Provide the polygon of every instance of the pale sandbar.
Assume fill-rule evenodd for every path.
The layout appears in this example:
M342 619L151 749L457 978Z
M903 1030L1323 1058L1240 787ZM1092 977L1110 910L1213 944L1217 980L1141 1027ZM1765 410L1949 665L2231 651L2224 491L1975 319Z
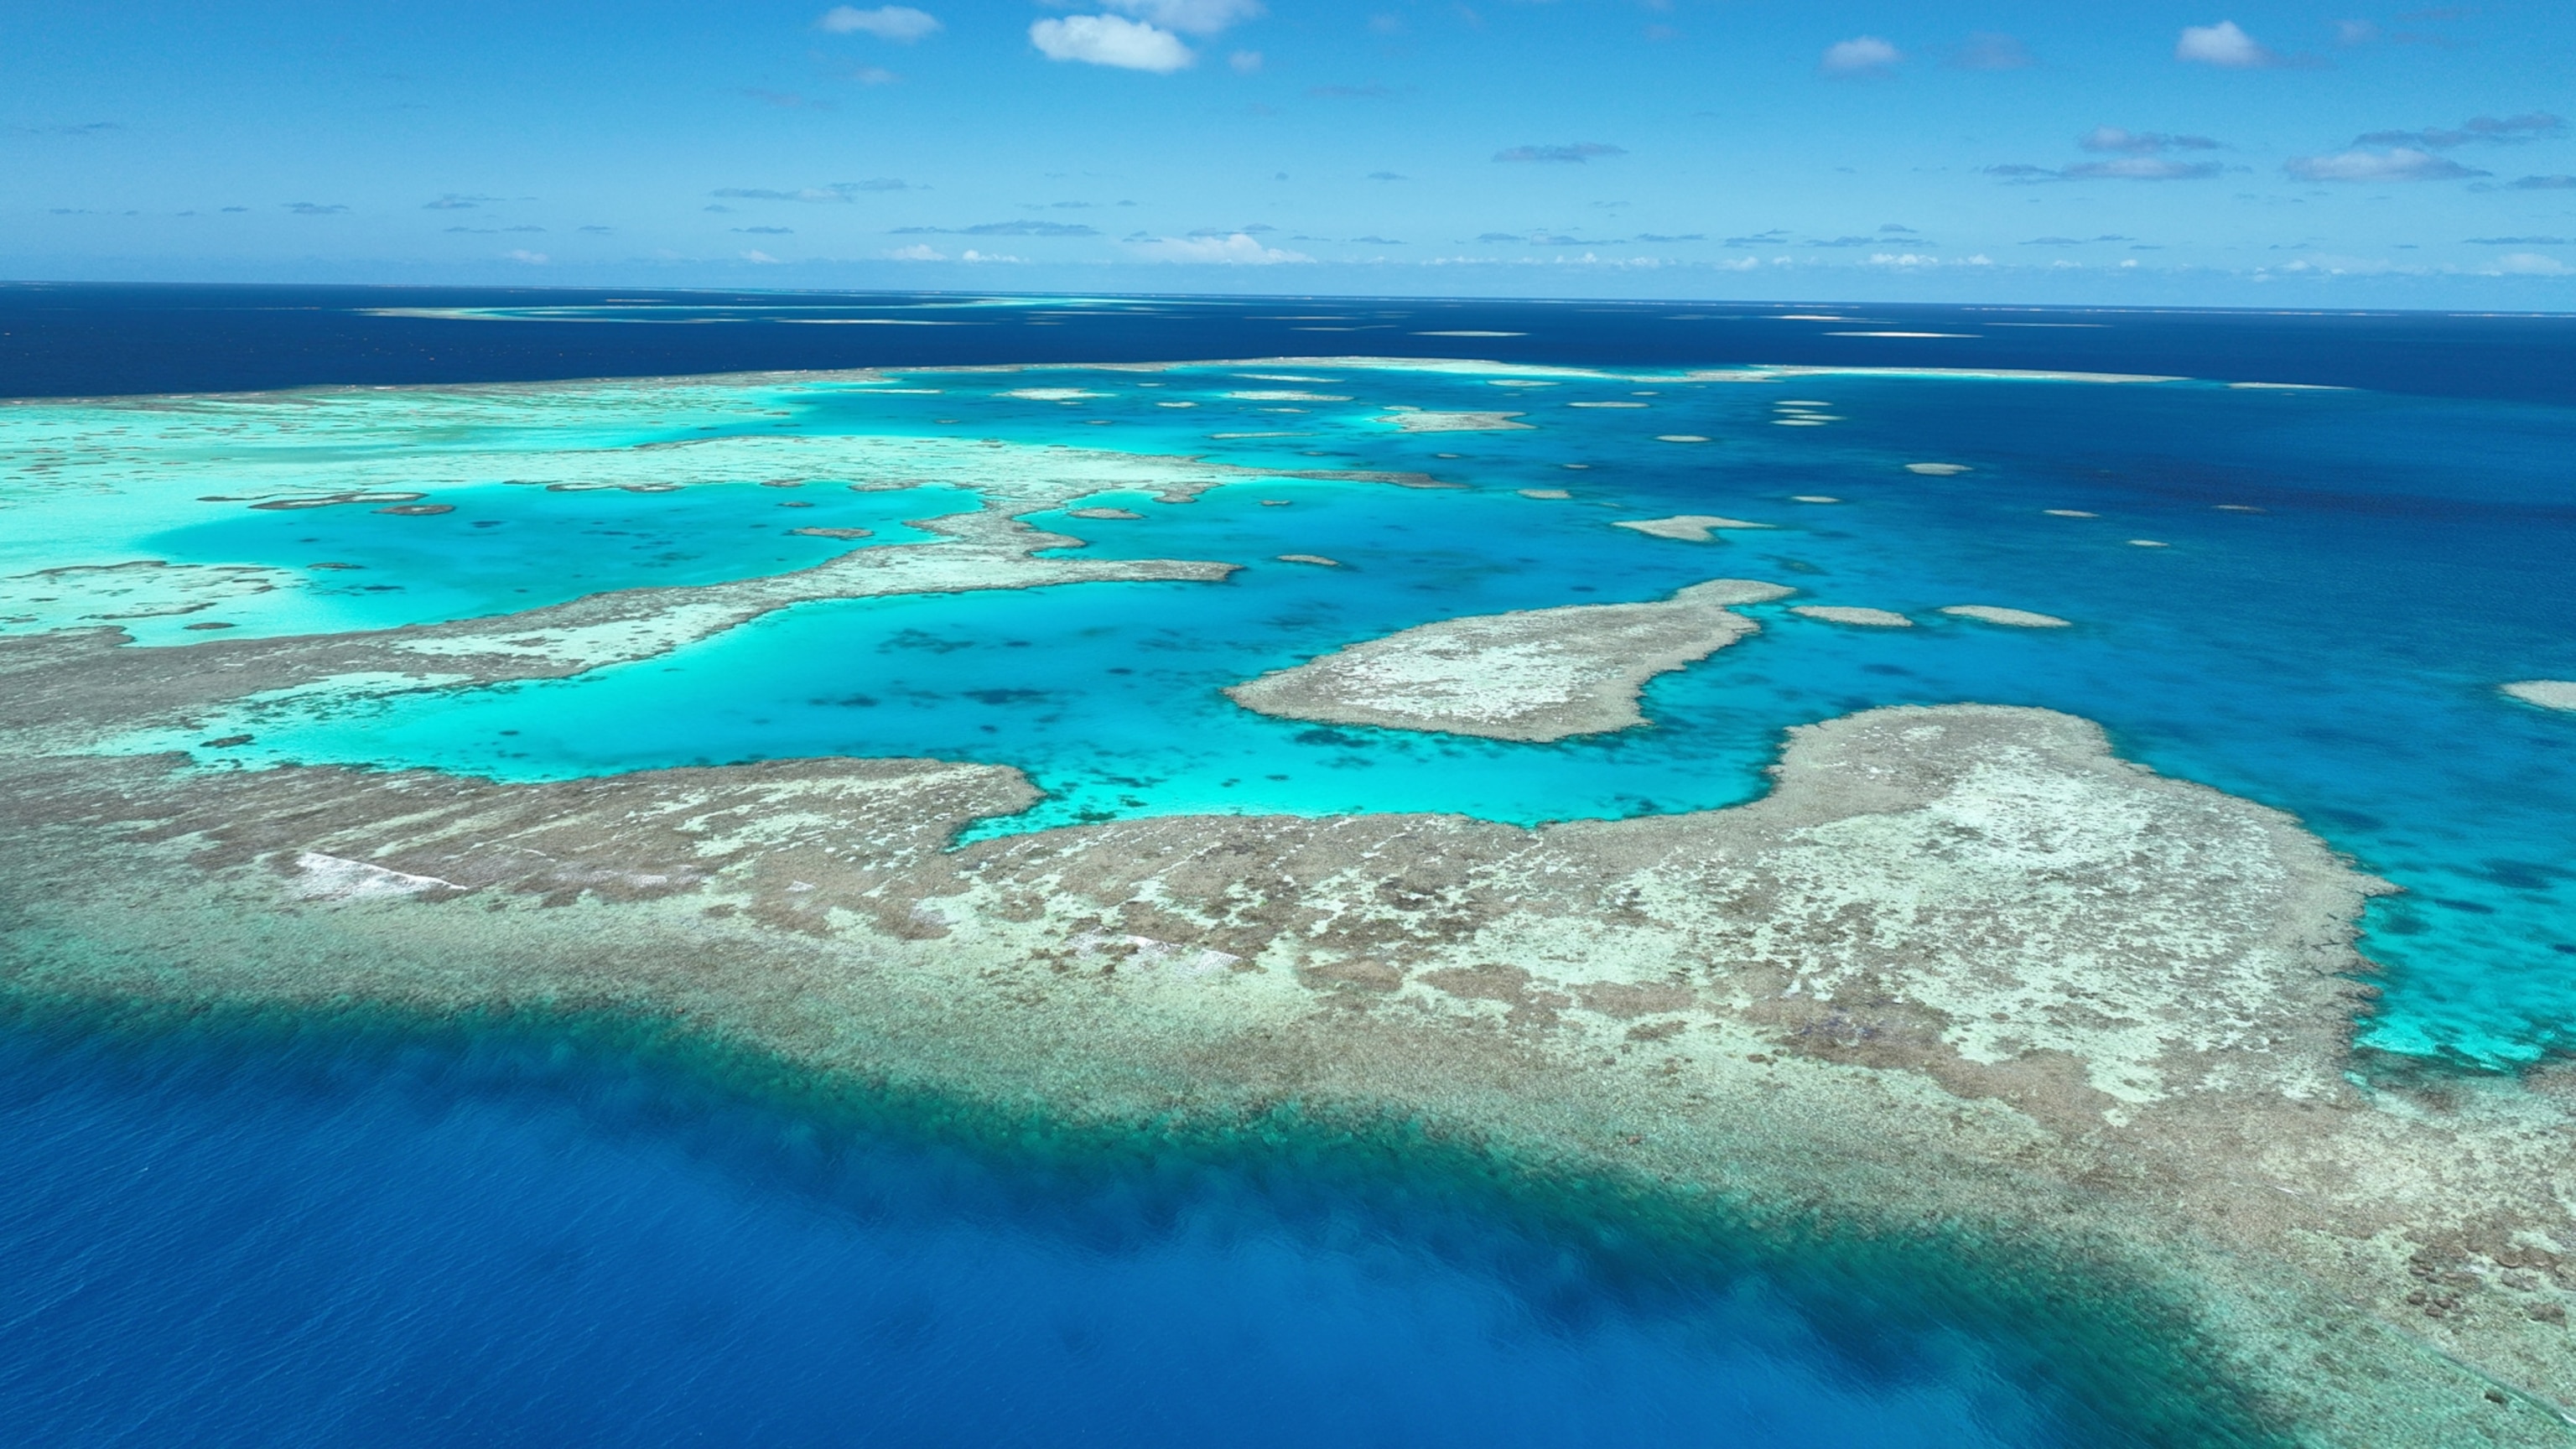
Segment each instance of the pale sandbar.
M1638 603L1572 606L1443 620L1355 644L1225 690L1229 697L1256 712L1285 718L1445 732L1538 743L1643 725L1637 697L1648 679L1690 664L1757 630L1758 625L1727 607L1785 597L1791 590L1759 581L1720 579L1684 588L1665 600Z
M1938 612L1948 615L1972 619L1992 624L2026 628L2047 628L2070 627L2071 621L2045 613L1999 606L1981 605L1955 605L1941 607Z
M2512 697L2537 706L2554 710L2576 711L2576 681L2538 679L2512 682L2499 686L2502 692Z
M1548 500L1564 500L1572 496L1568 490L1551 488L1531 488L1518 490L1519 496L1535 499Z
M1712 515L1678 515L1664 518L1639 520L1617 520L1611 525L1656 537L1691 542L1709 542L1715 539L1714 530L1739 529L1769 529L1772 525Z
M1143 518L1142 514L1123 508L1100 506L1069 510L1067 517L1090 520L1133 520Z
M1499 411L1418 411L1393 412L1380 420L1407 432L1448 432L1526 430L1535 426L1515 420L1523 413Z
M1340 561L1321 555L1298 553L1289 553L1276 556L1280 562L1336 568L1343 567Z
M1844 625L1891 628L1913 626L1913 621L1902 614L1887 610L1865 607L1820 605L1791 605L1791 611L1806 617Z

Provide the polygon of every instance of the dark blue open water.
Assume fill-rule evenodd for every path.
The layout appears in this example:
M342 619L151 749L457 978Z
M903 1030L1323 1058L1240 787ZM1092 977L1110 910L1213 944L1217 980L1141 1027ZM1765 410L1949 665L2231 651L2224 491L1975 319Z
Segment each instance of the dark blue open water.
M39 396L892 365L1316 355L1465 356L1632 371L1758 363L2143 371L2206 380L2142 388L1833 376L1797 387L1836 411L1813 431L1768 428L1776 390L1564 383L1550 401L1653 393L1657 413L1559 412L1541 433L1389 437L1348 418L1298 416L1294 438L1219 441L1205 432L1233 379L1174 377L1206 410L1162 413L1137 393L1081 442L1280 466L1433 468L1473 478L1471 494L1283 483L1278 513L1231 489L1093 537L1099 553L1262 559L1293 514L1298 547L1352 563L1344 575L1256 566L1174 626L1177 585L794 610L643 668L279 730L261 745L291 758L402 758L522 776L815 752L927 753L1019 763L1055 794L1027 824L1165 810L1431 808L1526 820L1704 807L1748 796L1782 725L1888 702L2043 703L2104 720L2134 758L2284 807L2409 890L2376 911L2367 948L2394 967L2378 1045L2464 1063L2507 1064L2562 1049L2575 1022L2576 721L2497 699L2500 679L2576 676L2576 322L2569 319L1477 303L804 297L263 289L0 288L0 395ZM2102 1371L2113 1313L2013 1321L2013 1289L1839 1247L1589 1251L1583 1212L1551 1216L1319 1127L1293 1153L1199 1154L1142 1143L970 1152L895 1103L852 1122L696 1087L701 1069L547 1046L541 1033L141 1032L24 1016L0 1031L0 1443L2004 1444L2211 1441L2188 1372ZM1214 687L1333 643L1444 615L1658 593L1720 571L1925 618L1901 639L1766 615L1764 636L1649 692L1650 734L1536 749L1297 728L1223 707ZM307 602L345 628L526 606L529 586L565 592L801 566L839 546L783 533L749 484L652 496L466 488L452 516L216 512L151 538L157 557L291 566L320 553L364 565ZM1700 508L1781 522L1708 554L1581 521ZM904 432L960 398L812 396L798 428ZM917 498L835 492L806 518L900 540ZM1964 600L2045 609L2080 621L2058 636L1950 625L1925 611ZM1061 442L1069 413L985 398L982 435ZM1405 375L1420 406L1496 405L1482 380ZM2238 392L2224 380L2352 386L2346 393ZM1394 402L1396 381L1341 373L1337 390ZM1973 463L1952 479L1903 473L1919 457ZM1685 460L1655 432L1724 438Z

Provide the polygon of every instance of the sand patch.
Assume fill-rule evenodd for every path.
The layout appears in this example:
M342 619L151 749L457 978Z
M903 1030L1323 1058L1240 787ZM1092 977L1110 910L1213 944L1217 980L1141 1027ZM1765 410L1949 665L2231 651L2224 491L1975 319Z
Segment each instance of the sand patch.
M1523 413L1496 411L1415 411L1393 412L1380 420L1407 432L1448 432L1526 430L1535 426L1516 421Z
M1912 627L1913 621L1901 614L1886 610L1864 607L1819 605L1796 605L1790 611L1806 617L1844 625L1871 627Z
M1543 500L1564 500L1572 496L1568 490L1548 488L1517 489L1519 496Z
M2071 627L2071 621L2044 613L1998 606L1976 605L1943 606L1938 612L1948 615L1972 619L2003 626L2029 628Z
M2500 686L2501 691L2509 696L2540 707L2564 711L2576 711L2576 681L2558 680L2527 680L2508 683Z
M1612 525L1656 537L1691 542L1707 542L1715 540L1715 530L1769 529L1772 525L1712 515L1678 515L1659 519L1613 521Z
M1224 691L1245 708L1276 717L1435 731L1533 743L1645 724L1637 699L1647 679L1699 660L1759 628L1727 606L1778 599L1792 591L1759 581L1722 579L1684 588L1666 599L1641 603L1573 606L1444 620L1355 644Z
M1090 520L1140 520L1144 515L1131 510L1114 507L1086 507L1068 511L1067 517Z

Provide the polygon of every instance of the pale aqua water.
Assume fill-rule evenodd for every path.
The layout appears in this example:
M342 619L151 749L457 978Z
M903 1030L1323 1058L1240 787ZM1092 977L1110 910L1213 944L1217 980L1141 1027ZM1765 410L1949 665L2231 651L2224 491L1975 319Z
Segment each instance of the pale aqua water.
M599 409L555 448L756 435L956 434L1300 469L1422 469L1464 489L1282 479L1220 488L1185 506L1108 494L1140 521L1031 520L1090 540L1091 554L1221 559L1248 565L1227 585L1109 585L807 605L661 658L574 679L263 716L236 760L417 764L517 778L815 754L942 756L1021 766L1049 798L977 835L1154 812L1436 810L1518 822L1706 808L1756 795L1783 727L1885 703L1973 701L2050 705L2103 721L2133 759L2286 809L2407 891L2374 908L2365 950L2391 968L2371 1044L2501 1065L2560 1047L2576 1024L2576 721L2498 695L2504 680L2576 676L2576 494L2568 410L2539 404L2221 386L1838 374L1698 383L1678 373L1454 372L1294 363L1173 370L925 373L876 387L773 383L714 386L625 427ZM845 545L784 535L788 525L862 525L899 540L898 520L960 507L957 496L799 489L800 511L751 480L666 494L554 493L492 481L437 493L458 512L431 519L193 504L135 545L169 560L304 567L319 552L366 565L330 588L400 587L327 603L350 626L459 615L636 582L688 581L802 565ZM1228 704L1221 687L1359 638L1462 613L1651 597L1713 575L1793 584L1797 600L1902 610L1913 629L1859 630L1756 607L1764 633L1648 689L1649 729L1543 746L1276 722ZM1380 422L1387 406L1522 411L1529 431L1402 434ZM1775 525L1703 546L1634 535L1611 519L1710 511ZM2035 609L2077 621L2066 631L2003 630L1931 612L1961 602ZM493 421L491 447L548 446L543 432ZM1036 386L1092 393L1068 403L1006 396ZM1327 555L1340 570L1275 562L1278 553ZM1967 464L1956 477L1907 472L1919 460ZM440 446L478 447L470 419Z

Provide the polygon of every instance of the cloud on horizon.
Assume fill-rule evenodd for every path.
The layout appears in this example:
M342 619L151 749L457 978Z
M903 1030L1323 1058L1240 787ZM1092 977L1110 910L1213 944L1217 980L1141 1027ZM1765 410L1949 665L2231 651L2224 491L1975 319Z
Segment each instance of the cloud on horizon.
M1090 225L1036 220L1014 220L962 227L910 226L891 229L892 235L931 235L1050 237L1099 236L1098 230Z
M720 198L783 201L806 203L850 203L863 193L925 189L896 178L872 178L864 181L836 183L820 188L802 188L793 190L764 188L720 188L710 194Z
M2498 119L2490 116L2473 117L2455 129L2428 129L2412 131L2383 131L2367 133L2354 139L2353 147L2408 147L2427 150L2451 149L2472 143L2511 144L2562 136L2568 128L2565 119L2554 114L2537 112Z
M1311 263L1315 259L1305 254L1265 245L1242 231L1223 237L1153 238L1130 244L1137 254L1154 261L1225 265L1269 265Z
M2099 125L2077 141L2079 148L2089 152L2134 155L2154 155L2170 150L2209 150L2222 149L2221 143L2210 137L2194 135L2172 135L2158 132L2140 133L2109 125Z
M2402 147L2386 151L2348 150L2330 155L2294 157L2284 163L2284 171L2295 179L2318 182L2384 182L2468 179L2492 174L2416 148Z
M1628 154L1624 148L1604 143L1590 142L1578 142L1562 145L1523 145L1497 152L1492 159L1497 162L1517 163L1542 162L1583 164L1596 157L1618 156Z

